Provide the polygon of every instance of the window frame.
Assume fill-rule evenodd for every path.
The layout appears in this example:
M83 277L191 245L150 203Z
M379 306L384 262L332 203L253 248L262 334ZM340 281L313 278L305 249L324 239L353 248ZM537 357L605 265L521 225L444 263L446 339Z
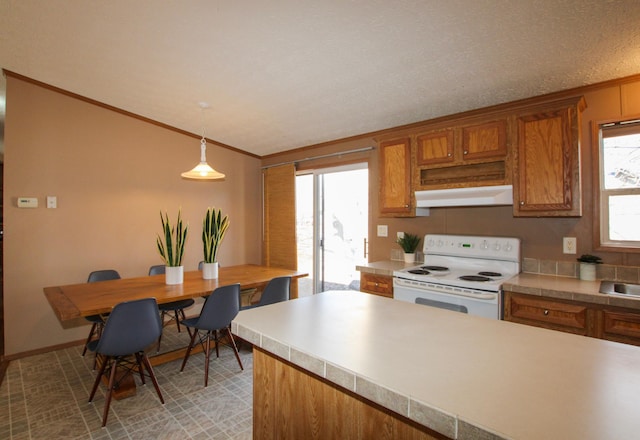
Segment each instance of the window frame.
M640 195L640 188L624 188L604 189L603 131L603 127L615 124L628 123L630 128L632 123L637 129L632 132L640 134L640 115L633 115L617 118L592 122L592 143L593 173L592 177L593 187L593 202L594 224L593 232L594 238L594 248L601 251L623 252L631 252L640 253L640 241L629 241L611 240L608 235L609 221L609 205L608 201L611 196L622 195ZM620 131L624 130L621 126Z

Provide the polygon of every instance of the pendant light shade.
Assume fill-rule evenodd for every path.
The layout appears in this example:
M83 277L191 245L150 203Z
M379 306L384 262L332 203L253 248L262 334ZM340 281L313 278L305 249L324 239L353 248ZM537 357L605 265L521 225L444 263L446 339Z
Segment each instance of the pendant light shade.
M206 141L204 137L201 140L201 154L200 163L195 166L192 170L185 172L181 174L182 177L187 179L204 180L217 180L225 178L225 174L219 172L214 169L207 163L206 156Z
M206 141L204 129L204 111L210 107L209 103L203 102L199 103L201 109L203 130L201 142L201 152L200 163L195 166L192 170L182 173L181 176L186 179L203 180L219 180L225 178L225 174L217 171L208 164L206 158Z

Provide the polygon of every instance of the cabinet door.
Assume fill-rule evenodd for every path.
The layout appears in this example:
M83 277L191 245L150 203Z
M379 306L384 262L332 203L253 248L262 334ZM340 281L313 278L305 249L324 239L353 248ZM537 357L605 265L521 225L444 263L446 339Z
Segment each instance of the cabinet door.
M413 216L415 211L412 206L411 200L411 191L410 140L407 138L398 140L384 142L380 144L379 148L380 170L380 211L381 215L393 216Z
M640 313L632 311L618 310L610 310L603 310L602 338L608 340L636 345L640 345Z
M361 274L361 284L360 289L364 292L375 294L387 297L393 297L393 277L382 275L376 275L363 272Z
M506 137L506 120L502 120L466 127L463 128L463 158L464 160L506 156L507 152Z
M453 162L455 158L454 155L454 129L444 129L417 136L417 165L424 165Z
M504 320L509 321L576 334L594 336L594 319L591 311L584 304L563 302L546 298L536 298L526 295L520 295L505 291L505 303Z
M565 216L570 217L581 216L579 117L582 106L575 105L557 109L518 117L518 139L516 180L518 188L515 194L518 199L514 201L514 216L543 216L552 217Z

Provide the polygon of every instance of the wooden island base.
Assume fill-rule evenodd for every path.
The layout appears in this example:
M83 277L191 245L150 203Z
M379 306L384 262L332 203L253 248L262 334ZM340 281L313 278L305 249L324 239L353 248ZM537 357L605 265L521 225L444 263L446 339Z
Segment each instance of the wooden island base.
M253 404L253 440L282 439L373 439L443 440L447 438L431 430L316 376L255 346L253 352L254 389Z

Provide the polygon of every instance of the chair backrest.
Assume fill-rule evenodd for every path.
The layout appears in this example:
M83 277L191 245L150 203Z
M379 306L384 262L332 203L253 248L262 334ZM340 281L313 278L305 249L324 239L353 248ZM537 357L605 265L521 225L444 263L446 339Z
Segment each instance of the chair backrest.
M166 266L164 265L155 265L150 267L148 275L154 275L165 274L166 270Z
M265 288L258 303L258 306L263 306L289 300L290 298L290 291L291 277L279 277L271 279Z
M89 274L88 281L89 283L103 281L119 279L121 278L119 274L116 270L97 270L99 271L94 271Z
M156 342L162 331L160 316L155 298L146 298L144 299L136 300L119 303L112 309L96 348L96 352L110 356L118 356L136 353Z
M228 327L239 311L240 299L240 284L234 284L216 288L206 299L196 325L197 328L207 330L216 330Z

